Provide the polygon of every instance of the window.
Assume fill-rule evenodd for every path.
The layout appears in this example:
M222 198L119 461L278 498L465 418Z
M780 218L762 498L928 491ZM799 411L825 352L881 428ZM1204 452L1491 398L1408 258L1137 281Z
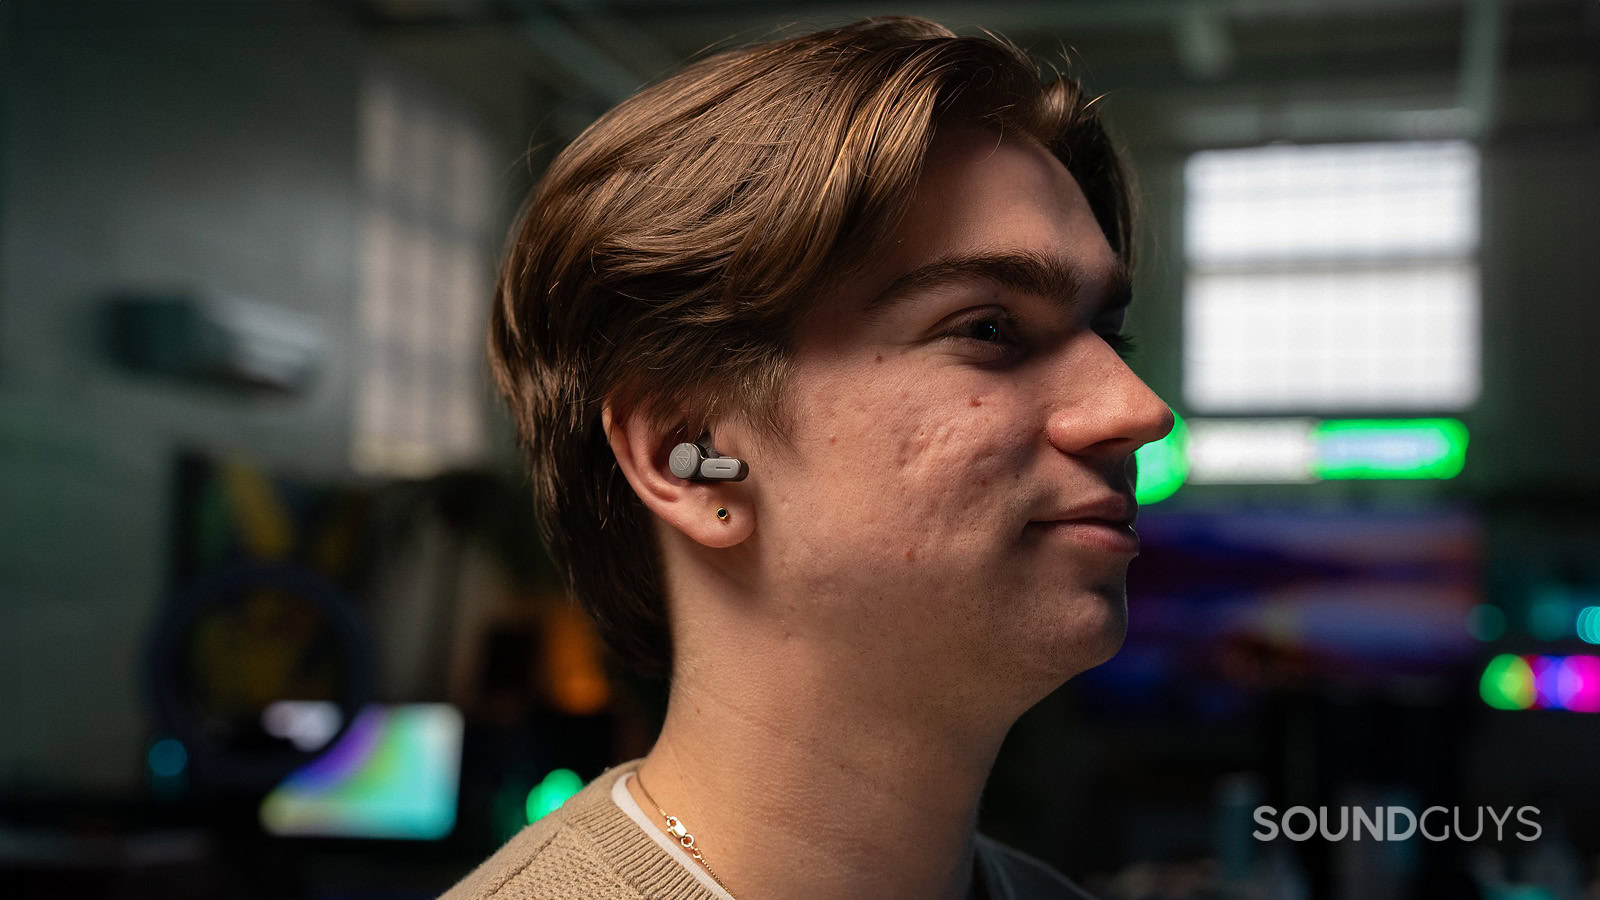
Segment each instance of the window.
M1474 146L1464 141L1265 147L1196 153L1186 164L1184 398L1193 412L1239 414L1450 412L1470 407L1479 393L1478 156Z
M485 382L482 365L482 335L492 282L488 253L494 193L490 142L465 114L422 85L391 71L375 71L363 96L360 129L364 219L357 330L359 334L352 461L357 470L375 474L422 476L479 458L485 447Z

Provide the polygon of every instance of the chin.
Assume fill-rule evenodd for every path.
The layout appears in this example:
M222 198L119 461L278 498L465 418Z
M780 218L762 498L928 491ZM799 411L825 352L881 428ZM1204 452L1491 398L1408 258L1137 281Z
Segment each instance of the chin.
M1073 615L1069 617L1055 616L1051 624L1033 631L1035 642L1041 636L1048 636L1048 642L1037 648L1043 667L1053 679L1062 682L1110 660L1121 649L1127 633L1128 613L1125 591L1086 591L1073 606Z
M1122 613L1114 622L1108 621L1101 635L1095 652L1089 654L1090 658L1083 669L1096 667L1112 659L1121 648L1125 640L1127 629L1126 607L1124 605Z
M1095 613L1087 616L1083 622L1081 664L1078 671L1096 667L1110 660L1121 649L1126 637L1128 625L1128 611L1125 589L1119 589L1111 592L1094 594L1093 608Z

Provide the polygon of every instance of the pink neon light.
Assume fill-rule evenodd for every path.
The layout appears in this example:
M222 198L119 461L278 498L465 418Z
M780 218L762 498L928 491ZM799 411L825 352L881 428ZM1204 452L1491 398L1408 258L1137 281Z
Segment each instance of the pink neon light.
M1555 684L1559 703L1562 708L1578 712L1600 712L1600 657L1589 655L1566 656L1556 668Z

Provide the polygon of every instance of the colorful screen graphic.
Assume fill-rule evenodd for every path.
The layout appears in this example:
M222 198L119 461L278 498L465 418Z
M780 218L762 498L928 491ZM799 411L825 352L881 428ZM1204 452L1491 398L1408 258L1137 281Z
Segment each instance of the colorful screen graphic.
M455 824L463 724L460 712L447 704L409 704L389 706L371 705L361 711L343 736L317 759L289 775L264 798L260 810L261 826L274 835L319 836L429 840L446 837Z

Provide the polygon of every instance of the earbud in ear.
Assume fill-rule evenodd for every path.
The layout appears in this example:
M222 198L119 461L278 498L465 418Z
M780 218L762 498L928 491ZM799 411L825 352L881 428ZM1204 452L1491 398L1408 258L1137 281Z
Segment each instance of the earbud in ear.
M744 461L731 457L721 456L712 448L709 431L696 443L683 442L674 447L669 457L669 468L676 476L693 481L743 481L748 474L748 466Z

